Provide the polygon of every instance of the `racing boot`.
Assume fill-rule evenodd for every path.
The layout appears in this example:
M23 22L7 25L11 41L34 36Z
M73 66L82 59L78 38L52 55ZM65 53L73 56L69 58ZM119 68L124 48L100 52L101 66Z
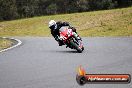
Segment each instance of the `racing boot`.
M58 42L59 46L65 45L62 40L59 40Z

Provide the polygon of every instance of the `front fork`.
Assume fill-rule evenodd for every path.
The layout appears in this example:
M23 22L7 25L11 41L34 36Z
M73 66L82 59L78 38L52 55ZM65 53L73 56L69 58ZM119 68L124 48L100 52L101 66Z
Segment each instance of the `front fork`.
M73 35L74 37L77 41L80 40L82 41L80 37L77 33L73 32Z

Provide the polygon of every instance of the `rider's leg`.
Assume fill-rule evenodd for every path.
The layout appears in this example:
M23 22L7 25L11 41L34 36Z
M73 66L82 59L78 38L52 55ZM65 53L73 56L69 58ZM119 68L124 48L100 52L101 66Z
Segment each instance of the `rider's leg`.
M60 46L64 45L64 44L62 40L61 41L58 35L55 37L56 42L57 41L59 45Z
M64 45L63 41L61 40L58 41L59 45L60 46Z

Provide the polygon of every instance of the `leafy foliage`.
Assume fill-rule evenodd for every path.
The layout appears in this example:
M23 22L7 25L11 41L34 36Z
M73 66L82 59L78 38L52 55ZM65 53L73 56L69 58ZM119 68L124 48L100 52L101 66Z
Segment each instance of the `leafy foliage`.
M0 20L10 20L20 18L30 17L44 15L54 14L65 13L72 13L77 12L92 11L96 10L109 9L118 7L127 6L132 6L132 0L0 0Z

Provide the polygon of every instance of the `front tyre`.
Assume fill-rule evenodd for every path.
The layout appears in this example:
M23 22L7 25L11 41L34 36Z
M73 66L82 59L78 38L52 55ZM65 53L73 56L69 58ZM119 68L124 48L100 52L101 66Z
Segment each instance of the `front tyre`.
M77 44L72 41L74 40L71 40L70 43L79 53L82 53L83 49L80 48Z

